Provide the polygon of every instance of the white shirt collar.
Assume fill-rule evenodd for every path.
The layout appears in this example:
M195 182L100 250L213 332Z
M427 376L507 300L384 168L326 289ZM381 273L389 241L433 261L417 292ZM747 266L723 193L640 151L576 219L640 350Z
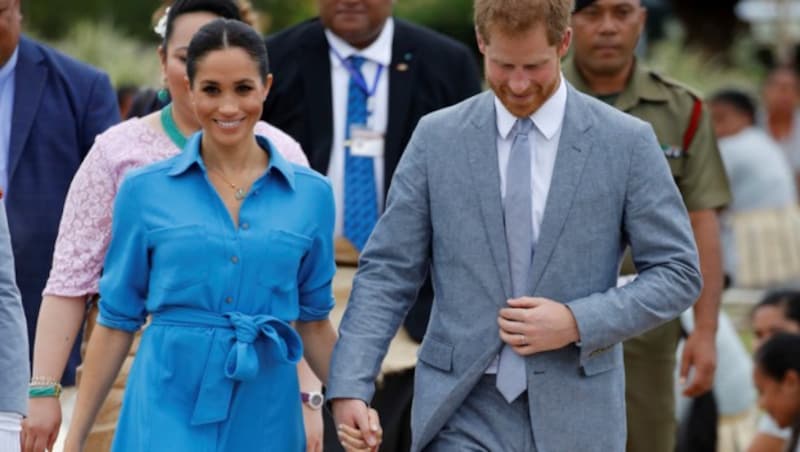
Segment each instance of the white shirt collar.
M548 99L534 112L529 117L541 134L549 141L552 139L562 126L566 108L567 90L563 75L560 73L559 86L554 94ZM502 139L507 139L517 119L517 118L509 112L496 95L495 102L497 129Z
M386 66L390 66L392 55L392 47L394 27L393 17L388 17L381 32L377 39L370 45L364 49L359 50L353 47L341 38L336 35L329 29L325 28L325 34L330 47L331 47L340 55L342 59L346 59L353 55L358 55L362 56L368 60ZM342 65L341 61L334 56L332 59L336 65Z
M8 61L2 66L0 66L0 81L1 81L9 77L14 71L17 64L19 46L17 46Z

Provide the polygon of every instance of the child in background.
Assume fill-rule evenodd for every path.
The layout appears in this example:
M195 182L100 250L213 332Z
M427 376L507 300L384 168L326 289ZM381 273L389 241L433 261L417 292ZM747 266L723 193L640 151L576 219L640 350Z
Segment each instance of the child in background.
M784 333L778 333L761 346L757 352L755 358L754 380L759 393L759 404L775 421L780 428L793 428L786 451L799 452L798 439L800 420L800 335Z

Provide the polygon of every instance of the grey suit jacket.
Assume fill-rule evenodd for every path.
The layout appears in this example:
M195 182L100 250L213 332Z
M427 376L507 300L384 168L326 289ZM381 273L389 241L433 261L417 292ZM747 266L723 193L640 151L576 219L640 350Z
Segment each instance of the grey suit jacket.
M531 294L567 303L578 323L581 343L526 358L531 421L538 451L624 451L625 438L624 375L621 342L673 318L693 303L702 285L692 232L685 209L650 125L585 96L568 86L567 106L553 176L530 276ZM420 450L435 436L484 372L501 347L496 317L510 295L510 272L502 214L493 93L487 92L422 118L402 158L388 193L387 207L363 253L332 361L327 396L372 399L373 383L386 350L431 265L435 297L429 328L419 352L412 419L413 450ZM640 275L636 281L621 289L614 288L625 244L630 244Z
M26 324L19 291L15 283L14 270L14 263L4 203L0 202L0 412L13 412L21 414L27 414L27 384L29 380L28 347Z

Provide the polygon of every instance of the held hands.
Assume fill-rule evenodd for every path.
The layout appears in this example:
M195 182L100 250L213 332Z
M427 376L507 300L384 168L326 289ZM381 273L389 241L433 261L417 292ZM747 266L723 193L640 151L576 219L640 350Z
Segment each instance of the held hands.
M501 340L512 347L517 354L526 356L545 351L558 349L579 340L579 333L576 321L572 313L566 305L546 298L530 297L522 297L508 300L509 307L500 310L498 318Z
M346 452L377 452L383 437L378 414L374 409L368 408L364 401L357 399L334 399L332 403L334 419L337 425L338 438Z
M680 368L680 380L684 395L688 397L696 397L703 394L712 388L716 366L716 350L715 335L697 328L686 339L681 357ZM692 381L687 381L691 367L693 371Z
M62 415L61 406L58 398L54 397L29 398L29 416L22 421L21 444L21 452L35 452L54 451L53 446L56 440L62 420Z

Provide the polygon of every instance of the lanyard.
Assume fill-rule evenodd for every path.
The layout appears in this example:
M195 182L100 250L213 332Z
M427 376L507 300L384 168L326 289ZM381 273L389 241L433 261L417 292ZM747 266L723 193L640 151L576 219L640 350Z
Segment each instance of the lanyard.
M360 70L356 70L349 61L342 57L341 55L334 47L330 46L330 50L337 58L349 73L352 79L368 98L372 98L376 92L378 84L384 68L384 65L378 63L378 67L371 90L369 87Z

